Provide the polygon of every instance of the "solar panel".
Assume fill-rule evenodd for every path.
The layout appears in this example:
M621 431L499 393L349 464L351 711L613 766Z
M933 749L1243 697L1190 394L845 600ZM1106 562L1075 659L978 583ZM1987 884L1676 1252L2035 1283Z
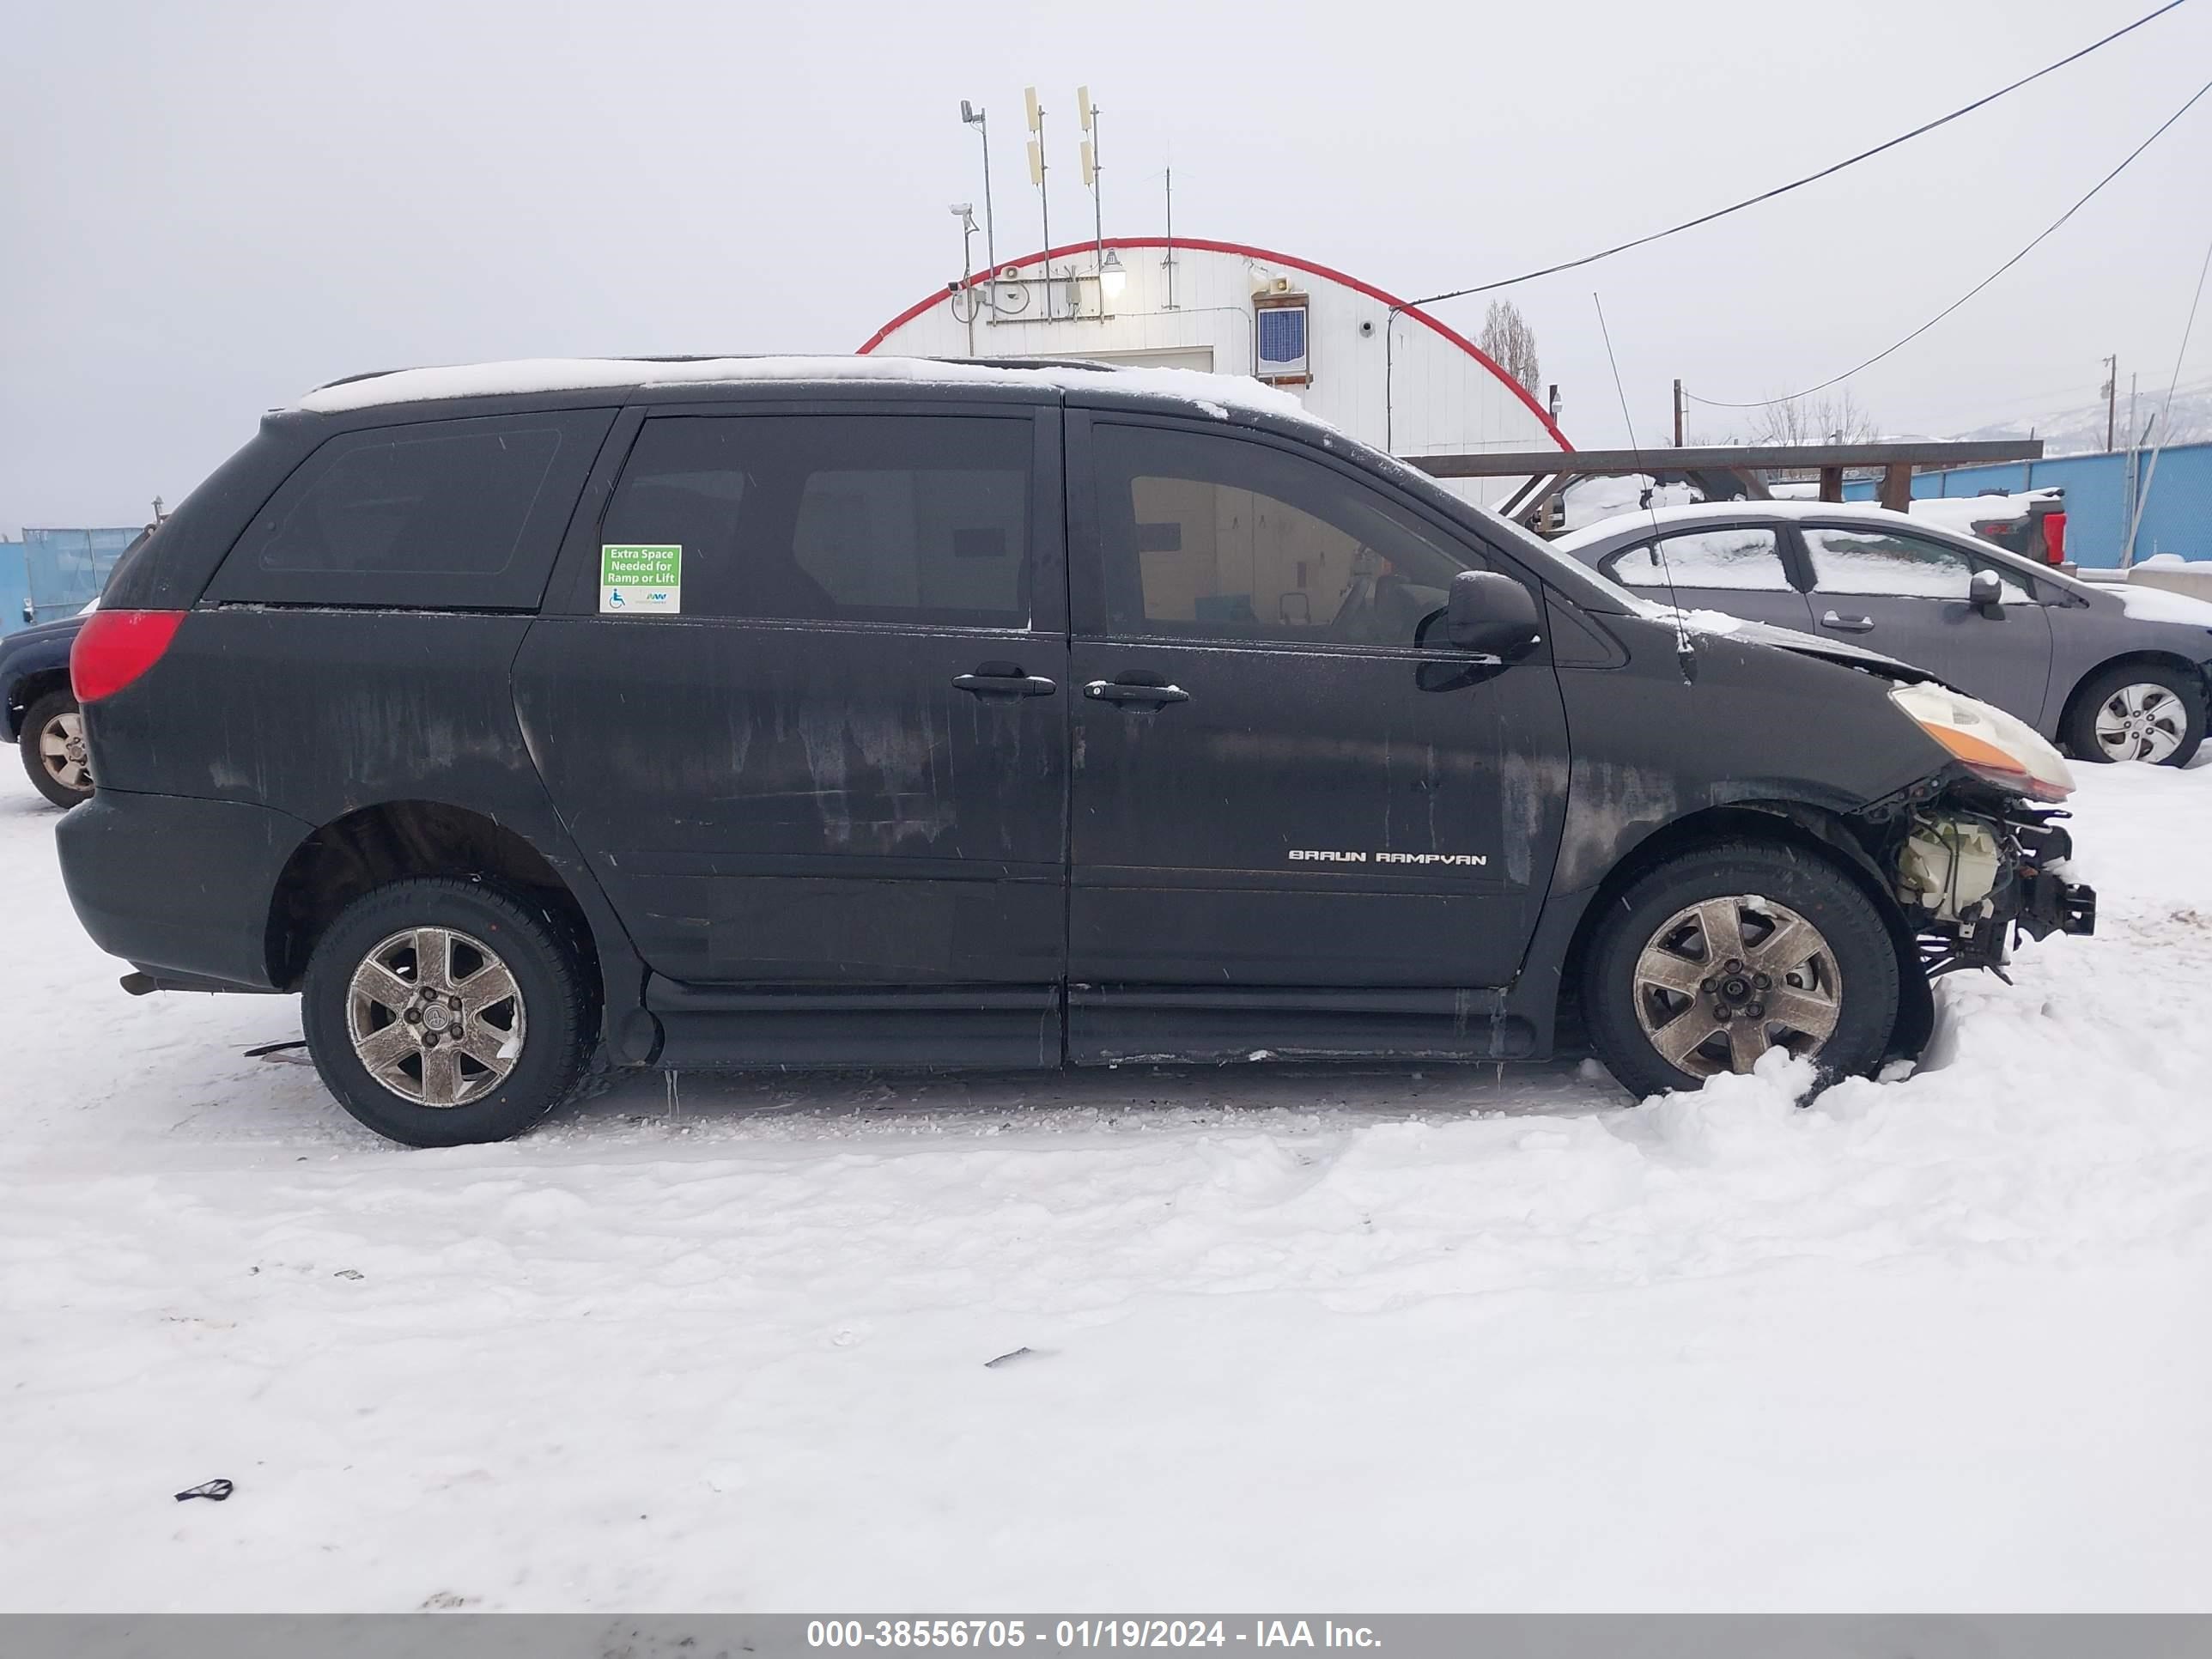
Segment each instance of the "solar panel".
M1302 364L1306 354L1307 310L1302 306L1285 306L1261 309L1257 313L1258 356L1263 365L1284 366Z

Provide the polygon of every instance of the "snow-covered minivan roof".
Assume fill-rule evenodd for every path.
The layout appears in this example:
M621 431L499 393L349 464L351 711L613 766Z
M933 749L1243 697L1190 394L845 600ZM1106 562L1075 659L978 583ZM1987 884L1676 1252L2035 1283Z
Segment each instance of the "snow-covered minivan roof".
M824 355L679 358L536 358L381 372L333 381L306 393L295 406L309 413L334 414L404 403L517 394L778 381L874 381L915 385L1045 386L1063 390L1110 390L1177 399L1224 417L1231 410L1288 420L1331 430L1293 397L1248 378L1183 369L1073 363L991 363L936 359Z

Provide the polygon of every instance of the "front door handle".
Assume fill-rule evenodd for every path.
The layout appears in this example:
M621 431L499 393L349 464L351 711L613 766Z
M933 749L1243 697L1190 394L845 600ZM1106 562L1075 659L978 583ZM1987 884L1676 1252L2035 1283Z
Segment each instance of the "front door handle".
M1154 708L1189 700L1189 694L1176 685L1133 683L1121 681L1094 680L1085 684L1084 692L1087 698L1122 705Z
M957 689L980 696L1041 696L1052 695L1057 690L1056 683L1047 678L1025 674L1018 664L997 661L981 663L975 672L955 676L951 683Z
M1821 625L1831 629L1850 632L1872 632L1876 625L1873 618L1869 617L1844 617L1831 608L1821 617Z

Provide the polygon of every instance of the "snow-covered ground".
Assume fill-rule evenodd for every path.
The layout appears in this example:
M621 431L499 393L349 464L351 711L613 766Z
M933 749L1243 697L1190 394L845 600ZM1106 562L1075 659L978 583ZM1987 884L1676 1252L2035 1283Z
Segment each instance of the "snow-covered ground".
M289 1000L123 996L70 916L53 867L52 815L11 771L0 788L0 1607L13 1609L662 1609L2197 1608L2212 1595L2212 765L2189 773L2083 768L2080 862L2104 898L2100 937L2028 949L2010 988L1985 975L1948 980L1935 1064L1904 1084L1850 1083L1802 1110L1773 1079L1638 1106L1566 1065L1522 1073L1115 1074L921 1084L688 1079L673 1113L659 1077L629 1083L516 1145L409 1152L376 1140L330 1106L305 1065L240 1051L297 1034ZM228 1503L172 1502L173 1492L217 1475L237 1483Z

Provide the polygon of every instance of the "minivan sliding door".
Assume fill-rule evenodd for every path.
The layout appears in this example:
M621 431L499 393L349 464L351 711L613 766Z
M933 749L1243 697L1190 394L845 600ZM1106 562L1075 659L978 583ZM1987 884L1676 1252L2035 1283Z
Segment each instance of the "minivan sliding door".
M888 408L842 404L812 408L656 411L646 420L590 542L602 566L578 584L573 614L540 619L516 666L517 702L548 785L654 975L647 993L675 1061L1056 1063L1064 941L1066 706L1058 410L1005 404Z

